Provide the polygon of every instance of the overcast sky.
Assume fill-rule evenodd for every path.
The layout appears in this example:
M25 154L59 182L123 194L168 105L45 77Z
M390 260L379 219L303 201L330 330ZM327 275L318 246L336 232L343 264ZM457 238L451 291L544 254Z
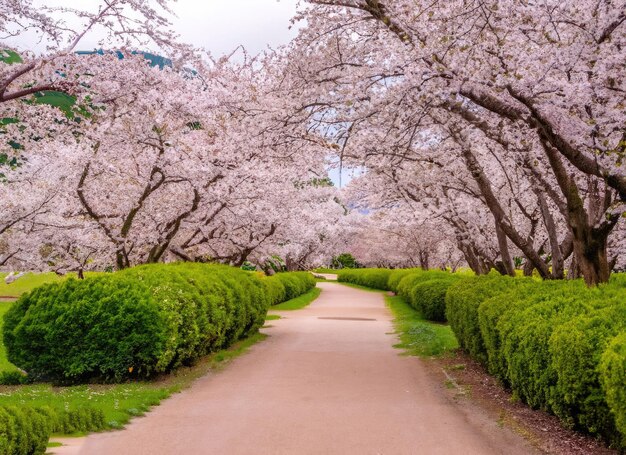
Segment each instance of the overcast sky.
M288 43L296 34L295 28L290 30L290 20L296 13L297 0L179 0L170 4L177 17L172 18L173 28L181 37L181 41L207 49L215 56L230 53L241 44L252 54L257 54L268 46L275 47ZM95 11L101 0L34 0L33 5L42 4ZM32 50L44 50L45 45L38 45L35 34L26 34L14 39L6 40L11 45ZM98 47L97 42L103 36L96 32L87 36L82 40L78 50L92 50Z
M197 46L201 46L211 51L214 55L218 55L230 52L239 45L243 45L252 54L256 54L268 46L276 47L289 42L295 35L295 29L289 30L290 20L296 13L297 0L229 0L225 1L211 0L180 0L173 6L178 17L175 21L175 30L180 33L183 41Z

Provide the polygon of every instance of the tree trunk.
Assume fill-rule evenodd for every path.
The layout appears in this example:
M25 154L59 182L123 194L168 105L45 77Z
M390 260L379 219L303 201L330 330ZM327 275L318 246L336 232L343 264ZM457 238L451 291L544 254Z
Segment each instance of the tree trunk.
M423 251L423 250L419 252L419 256L420 266L425 271L429 270L429 252L427 251Z
M535 191L539 204L544 222L548 235L551 248L552 262L552 279L564 279L564 260L558 239L558 236L554 219L550 211L546 200L542 192L537 187Z
M526 260L523 267L523 272L524 276L529 277L531 277L535 268L532 262L527 259Z
M489 269L476 252L474 248L465 244L459 243L459 248L463 254L465 258L468 265L476 275L484 275L488 273Z
M607 241L608 233L604 235L595 229L590 229L589 226L577 224L579 222L578 217L573 217L570 221L574 236L574 253L578 268L588 286L595 286L609 281L611 269L608 258L607 249Z
M580 278L581 276L580 267L579 269L578 262L576 256L576 254L572 254L572 258L570 264L570 266L567 273L567 278L571 280Z
M503 275L515 276L515 270L512 258L509 251L508 240L506 236L498 222L496 220L495 224L495 228L497 236L500 253L502 261Z
M569 175L557 151L544 142L544 149L554 172L558 183L566 199L568 215L567 220L573 235L573 247L576 263L587 285L592 286L607 282L610 277L610 268L607 251L607 240L610 233L619 219L619 215L611 215L600 222L599 226L595 228L593 220L589 216L581 197L574 177ZM602 204L605 208L601 210L597 207L589 207L598 214L594 218L600 218L604 215L606 207L610 204L610 197L607 193ZM589 199L594 199L592 194Z
M116 252L116 260L117 268L118 270L122 270L130 267L130 264L127 256L124 250L121 249Z

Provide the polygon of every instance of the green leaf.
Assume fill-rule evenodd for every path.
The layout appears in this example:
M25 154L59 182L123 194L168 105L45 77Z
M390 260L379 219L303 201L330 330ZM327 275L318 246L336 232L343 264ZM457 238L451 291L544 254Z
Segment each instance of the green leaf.
M22 63L23 63L23 60L19 54L12 50L8 49L1 49L0 52L0 61L7 64Z
M65 113L68 117L73 116L73 107L76 101L74 97L62 92L52 91L43 91L35 94L35 104L47 104L54 107L58 108Z
M0 118L0 126L2 126L10 124L18 123L20 121L16 118L12 118L6 117L8 118Z

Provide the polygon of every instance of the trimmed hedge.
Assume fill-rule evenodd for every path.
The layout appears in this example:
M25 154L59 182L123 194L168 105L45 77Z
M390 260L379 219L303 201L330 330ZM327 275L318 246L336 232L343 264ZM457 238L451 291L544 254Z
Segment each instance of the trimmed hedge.
M418 273L423 272L423 269L401 269L393 270L389 276L387 284L388 288L395 293L398 294L398 287L401 280L406 276L410 274Z
M373 268L371 269L343 269L338 272L338 281L350 283L381 290L389 290L387 282L392 271L388 269L379 269Z
M439 270L405 269L392 270L382 269L355 269L353 270L343 270L339 272L338 281L351 283L382 290L390 290L399 295L414 308L422 313L424 318L435 321L445 321L445 296L447 288L461 277L460 276Z
M206 354L225 347L257 330L263 325L271 299L287 298L306 288L313 279L296 278L287 274L279 279L285 288L285 293L275 285L272 291L257 274L225 266L186 263L141 266L119 272L81 280L70 279L64 282L42 286L21 297L5 315L4 340L10 361L28 373L30 378L74 383L95 380L119 381L131 377L147 377L172 370L182 365L190 365Z
M304 294L316 286L316 282L314 276L308 272L284 272L278 273L270 277L263 279L263 283L267 290L271 305L275 305L292 299Z
M54 433L62 433L67 434L102 430L106 427L103 411L90 408L84 408L72 411L64 411L60 413L49 407L5 406L0 406L0 453L4 455L27 455L44 454L47 449L47 445L50 435Z
M510 277L503 277L498 274L492 273L486 276L478 276L464 279L450 287L446 295L446 316L459 342L460 346L473 357L486 364L487 358L486 350L479 326L478 315L478 307L483 301L500 294L506 293L518 281Z
M615 422L618 430L621 434L620 447L626 447L626 333L622 333L612 339L602 355L599 367L600 378L602 389L606 396L606 400L612 413L615 417Z
M463 280L450 288L447 295L448 317L461 346L512 389L514 394L533 407L543 409L559 416L566 426L600 436L614 446L626 446L626 424L626 380L626 353L619 341L626 328L626 291L620 278L598 288L588 289L581 280L540 282L526 278L513 278L490 275Z
M424 318L431 321L446 322L446 301L445 301L447 290L461 278L455 275L450 275L446 277L432 279L416 284L410 292L410 301L412 306L420 311Z
M51 420L45 412L41 410L37 410L27 407L19 407L8 406L6 407L0 407L0 453L10 455L26 455L45 454L49 437L53 429Z

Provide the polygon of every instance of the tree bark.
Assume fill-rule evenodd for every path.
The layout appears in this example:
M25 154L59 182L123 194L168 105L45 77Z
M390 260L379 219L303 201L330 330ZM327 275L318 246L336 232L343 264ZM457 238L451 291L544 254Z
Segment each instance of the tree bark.
M552 262L552 279L564 279L564 260L558 239L558 235L554 219L550 211L546 200L543 194L539 189L535 188L535 192L537 197L545 225L548 235L551 248Z
M506 235L497 221L495 223L495 227L500 253L504 275L515 276L515 270L512 258L509 251L508 240Z
M548 144L544 142L544 149L554 172L558 183L566 199L568 214L567 220L573 236L573 248L577 266L585 281L588 286L595 286L609 281L611 271L608 259L607 248L608 236L619 219L619 215L610 215L597 226L589 216L579 192L578 187L573 177L569 175L557 151ZM608 204L609 200L605 200L604 205Z

